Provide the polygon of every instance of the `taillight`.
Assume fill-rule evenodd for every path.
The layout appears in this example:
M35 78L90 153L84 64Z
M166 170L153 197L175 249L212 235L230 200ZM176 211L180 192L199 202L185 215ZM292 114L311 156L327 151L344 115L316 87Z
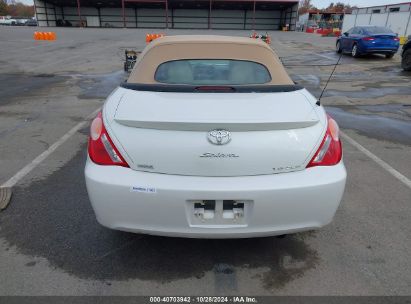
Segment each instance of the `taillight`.
M119 152L110 138L104 126L101 112L99 112L96 118L92 121L90 129L90 135L88 145L88 153L91 160L95 163L101 165L111 165L129 167L127 163L123 158Z
M400 38L396 37L394 37L393 40L398 42L399 40L400 42Z
M363 38L362 39L362 40L367 41L373 41L376 39L372 37L365 37Z
M307 168L317 166L330 166L335 165L339 163L342 157L342 145L339 136L339 129L338 125L334 119L327 115L327 130L322 142L319 148L312 159L307 166Z

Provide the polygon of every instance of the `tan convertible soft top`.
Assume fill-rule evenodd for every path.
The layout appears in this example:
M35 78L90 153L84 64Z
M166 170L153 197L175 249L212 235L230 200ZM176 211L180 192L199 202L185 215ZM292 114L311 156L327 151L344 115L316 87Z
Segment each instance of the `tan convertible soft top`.
M156 39L148 45L140 55L128 80L128 83L153 84L157 83L154 78L157 67L164 62L181 59L232 59L253 61L262 64L267 67L271 75L272 81L266 84L277 85L291 85L294 83L288 75L278 57L272 49L264 42L258 39L243 37L239 37L208 35L181 35L179 36L167 36Z

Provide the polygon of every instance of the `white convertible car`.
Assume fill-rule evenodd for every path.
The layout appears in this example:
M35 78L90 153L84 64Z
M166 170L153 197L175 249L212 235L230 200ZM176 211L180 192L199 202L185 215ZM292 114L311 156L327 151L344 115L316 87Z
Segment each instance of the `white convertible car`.
M101 112L92 122L85 173L88 194L98 221L107 228L146 234L201 238L235 238L279 235L320 228L332 221L345 189L346 172L342 159L342 150L338 126L307 90L294 84L272 49L265 43L256 39L216 36L170 36L157 39L148 45L139 57L129 79L108 97Z

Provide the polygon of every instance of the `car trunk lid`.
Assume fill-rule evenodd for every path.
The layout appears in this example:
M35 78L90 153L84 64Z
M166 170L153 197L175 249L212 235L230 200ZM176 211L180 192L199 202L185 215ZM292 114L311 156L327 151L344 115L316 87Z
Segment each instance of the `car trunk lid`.
M268 174L300 170L304 168L318 145L324 132L324 127L319 116L304 94L299 91L280 93L186 93L152 92L125 90L109 128L115 140L124 150L127 158L131 160L130 167L137 170L171 174L209 176L234 176ZM223 129L231 132L231 141L223 145L213 144L208 137L210 131Z
M375 43L377 43L381 45L391 45L395 43L395 41L396 35L386 34L375 34L370 36L375 39Z

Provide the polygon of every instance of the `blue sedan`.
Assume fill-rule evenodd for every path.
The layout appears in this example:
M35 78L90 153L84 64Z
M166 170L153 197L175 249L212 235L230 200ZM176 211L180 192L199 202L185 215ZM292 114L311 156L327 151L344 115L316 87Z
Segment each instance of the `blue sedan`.
M399 48L400 44L400 40L395 33L394 33L388 28L376 26L359 26L351 29L347 32L343 33L342 36L338 37L336 44L336 51L339 53L343 52L346 53L350 53L354 57L358 57L364 54L374 53L375 54L382 54L386 56L386 58L392 58Z

